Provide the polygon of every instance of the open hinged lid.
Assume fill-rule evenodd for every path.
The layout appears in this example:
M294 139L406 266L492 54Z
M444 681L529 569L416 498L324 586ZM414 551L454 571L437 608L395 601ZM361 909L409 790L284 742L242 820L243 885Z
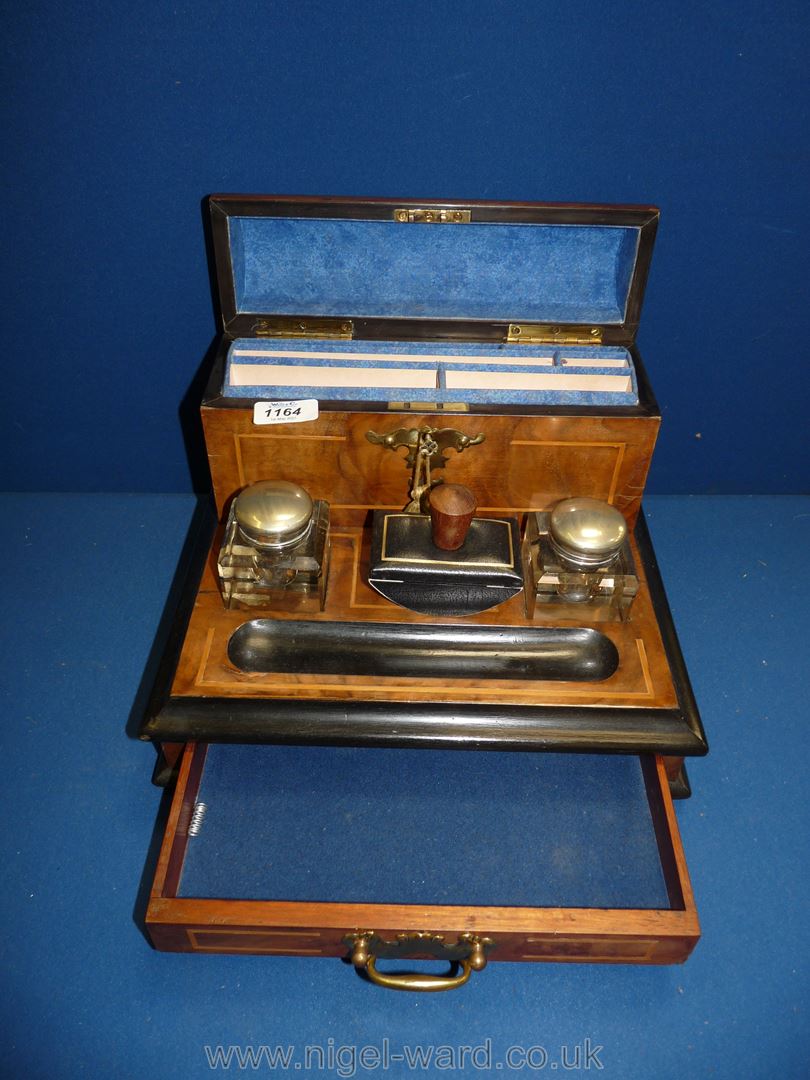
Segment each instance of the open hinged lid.
M217 195L210 198L214 249L224 330L234 337L269 336L353 337L362 339L417 338L469 340L631 344L635 337L659 214L654 207L475 202L434 202L399 200Z

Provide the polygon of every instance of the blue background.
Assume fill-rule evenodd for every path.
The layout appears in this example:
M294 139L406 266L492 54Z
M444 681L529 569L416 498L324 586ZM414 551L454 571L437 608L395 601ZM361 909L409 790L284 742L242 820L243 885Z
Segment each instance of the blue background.
M810 1052L810 922L807 917L810 726L807 722L808 577L796 573L810 546L810 497L651 497L645 506L689 670L711 741L711 754L690 764L693 797L676 808L704 936L684 966L492 963L461 991L435 995L392 993L365 983L337 959L161 954L149 948L139 929L154 863L146 855L162 794L148 783L155 751L123 737L123 721L134 699L195 501L188 495L39 495L0 496L9 566L3 601L16 616L0 624L0 824L0 1077L16 1080L192 1080L210 1076L204 1046L295 1044L299 1063L306 1044L380 1044L478 1045L490 1036L497 1061L512 1044L543 1045L553 1061L562 1045L601 1044L603 1070L573 1073L612 1080L805 1080ZM473 1070L412 1072L356 1070L370 1080L487 1075ZM365 875L361 850L348 846L333 853L349 878ZM239 1070L234 1063L230 1075L308 1077L307 1071ZM476 797L462 774L450 778L466 800ZM554 1076L547 1070L492 1073L504 1077ZM398 778L381 774L373 782L395 785ZM694 548L704 550L696 571Z
M806 489L808 215L808 23L806 3L618 2L374 3L119 3L58 4L33 0L7 14L2 46L3 142L7 165L2 186L6 332L1 489L186 491L207 484L192 417L197 386L182 403L215 332L201 215L203 196L218 191L657 203L663 214L639 341L665 412L665 424L650 483L653 492L786 492Z

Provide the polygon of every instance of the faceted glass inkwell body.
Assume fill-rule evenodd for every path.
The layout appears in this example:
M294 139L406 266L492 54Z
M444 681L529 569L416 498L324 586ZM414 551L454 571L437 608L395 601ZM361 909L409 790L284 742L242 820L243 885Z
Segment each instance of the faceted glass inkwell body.
M324 608L327 584L329 549L329 504L323 500L312 500L308 493L298 485L282 481L261 481L246 488L233 500L218 558L218 571L224 603L227 608L263 608L290 611L318 611Z
M554 605L554 609L544 607L542 613L560 618L575 618L574 609L586 609L588 621L620 620L626 618L638 589L638 582L625 519L616 508L602 501L588 498L574 498L561 501L549 512L534 512L529 515L523 544L526 611L528 618L534 617L537 605Z

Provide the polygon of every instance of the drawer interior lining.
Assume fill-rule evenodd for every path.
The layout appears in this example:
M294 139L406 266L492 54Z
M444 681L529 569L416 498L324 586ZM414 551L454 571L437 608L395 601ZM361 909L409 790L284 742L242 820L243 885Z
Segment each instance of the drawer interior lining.
M640 758L620 756L229 745L210 745L197 800L207 806L199 833L189 838L178 894L182 897L326 902L664 909L671 908Z

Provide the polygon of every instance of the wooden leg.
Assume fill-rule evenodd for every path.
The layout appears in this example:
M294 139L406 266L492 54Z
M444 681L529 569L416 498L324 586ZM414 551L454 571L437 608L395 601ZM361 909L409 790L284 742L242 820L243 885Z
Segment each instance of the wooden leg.
M686 771L683 756L663 756L663 762L673 800L691 797L691 788Z
M184 747L183 743L164 743L156 744L157 758L151 781L155 786L166 787L173 781L176 776Z

